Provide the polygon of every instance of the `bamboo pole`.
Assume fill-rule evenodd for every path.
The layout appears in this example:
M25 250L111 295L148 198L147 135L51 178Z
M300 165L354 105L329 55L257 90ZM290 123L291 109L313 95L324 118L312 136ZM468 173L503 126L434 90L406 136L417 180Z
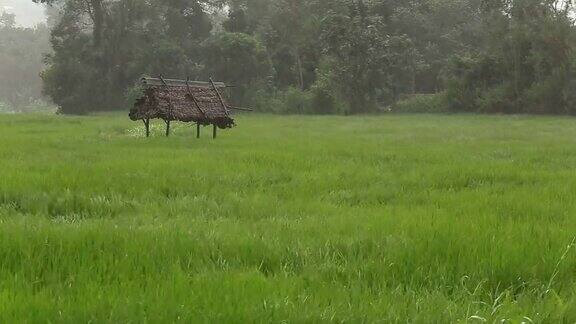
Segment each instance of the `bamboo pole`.
M223 99L223 98L217 88L211 77L210 79L209 79L213 89L216 93L221 103L225 113L226 117L230 117L228 112L227 107Z
M192 99L195 105L205 118L208 116L206 114L199 104L192 92L189 85L189 78L187 78L186 83L187 91L189 95Z
M169 120L165 120L166 126L166 137L169 137L170 135L170 126L171 122Z
M254 111L253 109L249 108L236 107L232 106L228 106L229 109L235 110L246 111L250 112Z
M146 135L147 138L150 137L150 120L148 117L147 119L143 119L144 125L145 125Z

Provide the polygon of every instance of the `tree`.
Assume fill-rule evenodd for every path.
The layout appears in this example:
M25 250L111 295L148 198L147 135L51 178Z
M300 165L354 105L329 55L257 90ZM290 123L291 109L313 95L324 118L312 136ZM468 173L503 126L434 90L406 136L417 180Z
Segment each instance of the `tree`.
M383 17L375 13L375 6L371 3L360 0L340 0L338 5L328 12L323 21L322 36L323 51L327 55L324 67L328 69L327 74L335 80L331 83L335 88L335 92L341 95L341 99L348 103L350 113L361 113L375 111L379 99L392 100L395 95L394 90L401 81L395 77L403 74L406 70L406 58L411 48L410 39L405 35L393 34Z
M211 37L202 44L204 51L204 56L203 63L206 68L204 72L206 76L212 76L220 80L226 80L236 87L234 92L236 101L242 103L249 103L249 98L245 94L249 91L250 87L256 87L271 76L272 72L270 63L265 49L261 43L254 37L247 34L237 33L222 32Z
M472 55L455 57L450 65L448 81L449 99L454 110L514 113L572 113L576 112L571 95L576 74L574 67L576 36L572 19L569 13L570 6L567 2L559 8L557 1L517 0L490 4L483 9L483 26L481 30L482 46Z
M90 111L114 109L124 106L124 93L143 75L165 75L185 77L198 74L202 51L200 43L209 36L212 28L211 22L205 9L206 1L188 0L163 0L152 3L142 0L121 0L115 1L93 0L61 0L62 12L59 23L52 30L51 42L54 53L48 57L49 67L43 74L45 92L59 105L63 113L85 113Z
M69 114L122 107L124 94L142 75L203 78L212 76L239 86L232 91L236 99L246 103L256 101L283 101L298 104L297 108L280 105L293 112L352 113L374 112L404 97L420 93L445 93L453 110L463 111L567 113L576 102L573 90L575 36L572 1L546 0L290 0L33 0L59 6L62 14L52 29L53 54L48 57L48 67L43 74L45 92Z
M49 5L54 5L60 3L65 3L67 11L74 11L79 16L85 16L89 17L92 23L92 30L93 40L95 47L99 47L104 36L104 27L105 17L107 10L107 0L33 0L33 2L42 3Z

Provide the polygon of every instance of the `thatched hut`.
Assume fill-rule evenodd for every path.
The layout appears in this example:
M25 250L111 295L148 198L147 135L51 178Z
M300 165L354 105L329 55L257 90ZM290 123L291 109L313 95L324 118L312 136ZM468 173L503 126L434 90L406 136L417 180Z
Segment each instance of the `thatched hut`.
M226 129L235 126L234 120L231 116L230 109L239 109L230 106L222 95L222 91L227 87L223 82L206 82L166 79L144 78L142 80L144 96L137 100L129 116L134 121L141 120L145 123L147 137L150 133L149 124L151 119L163 119L167 127L166 135L170 135L170 121L192 122L197 124L197 133L199 137L200 126L214 125L214 138L217 128Z

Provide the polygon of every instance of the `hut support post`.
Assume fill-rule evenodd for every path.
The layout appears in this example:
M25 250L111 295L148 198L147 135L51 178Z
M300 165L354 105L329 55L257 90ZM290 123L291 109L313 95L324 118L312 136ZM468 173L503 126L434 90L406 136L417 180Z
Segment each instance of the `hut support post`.
M170 135L170 126L171 122L167 120L165 121L166 125L166 137L169 137Z
M213 128L213 139L216 139L217 137L217 127L214 123Z
M146 132L146 136L147 138L150 137L150 119L144 119L143 121L145 126Z
M196 136L199 140L200 136L200 123L197 123L196 126Z

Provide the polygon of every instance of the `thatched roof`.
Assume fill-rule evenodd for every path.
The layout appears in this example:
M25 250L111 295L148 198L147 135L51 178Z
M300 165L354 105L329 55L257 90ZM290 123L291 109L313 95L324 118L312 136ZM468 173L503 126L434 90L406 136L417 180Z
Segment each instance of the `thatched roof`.
M163 119L167 121L172 121L193 122L205 125L213 124L221 128L230 128L234 126L234 120L231 118L227 103L221 94L223 89L226 87L224 83L175 80L167 79L156 79L146 78L142 80L144 88L144 96L135 103L134 107L130 112L130 117L132 120Z

